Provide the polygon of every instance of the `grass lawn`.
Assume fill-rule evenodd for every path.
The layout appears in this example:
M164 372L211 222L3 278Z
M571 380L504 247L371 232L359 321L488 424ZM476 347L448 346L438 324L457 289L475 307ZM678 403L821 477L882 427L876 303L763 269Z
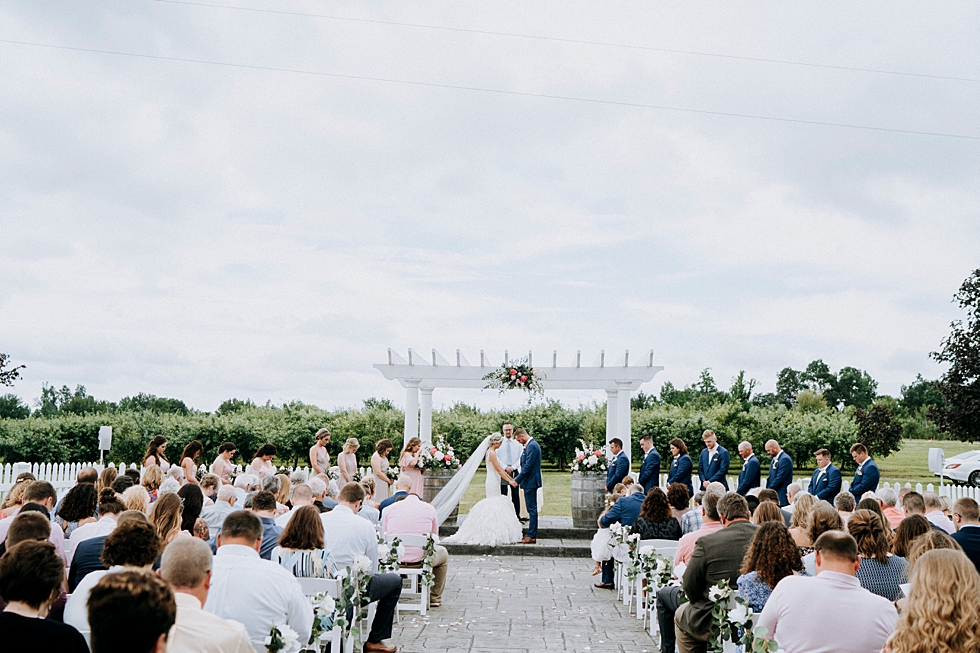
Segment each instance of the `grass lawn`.
M539 514L543 516L571 516L571 473L544 469L542 473L544 488L544 505L539 507ZM476 473L460 503L460 514L466 514L474 504L485 497L484 485L486 478L485 468L481 468Z

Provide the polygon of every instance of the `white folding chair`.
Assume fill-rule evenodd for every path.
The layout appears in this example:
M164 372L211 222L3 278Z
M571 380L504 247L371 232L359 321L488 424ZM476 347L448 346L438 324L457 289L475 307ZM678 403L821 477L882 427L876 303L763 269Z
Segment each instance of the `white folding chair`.
M306 597L314 597L320 594L325 593L335 599L339 599L341 590L341 583L340 579L296 577L303 593ZM284 552L279 546L272 551L271 560L283 566L292 573L294 562L301 552ZM341 652L341 629L336 627L321 634L321 643L329 642L332 652ZM346 648L352 649L353 642L348 642Z
M418 610L421 616L426 616L429 605L430 593L430 588L421 583L423 568L406 567L399 565L397 573L409 581L409 587L407 592L403 589L400 600L396 606L396 620L400 619L400 610ZM394 539L398 538L404 546L418 547L424 549L428 545L429 536L409 534L385 534L385 542L391 546ZM401 599L410 599L403 603Z

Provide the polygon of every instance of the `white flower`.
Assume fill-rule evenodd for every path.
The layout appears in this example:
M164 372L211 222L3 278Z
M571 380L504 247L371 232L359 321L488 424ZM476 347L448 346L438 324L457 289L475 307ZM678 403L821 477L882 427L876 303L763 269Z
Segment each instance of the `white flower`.
M370 571L372 564L369 558L362 555L355 558L353 564L353 570L356 572L361 572L366 573Z
M728 593L717 586L713 586L709 591L709 598L712 602L716 602L725 596Z
M324 594L320 599L317 607L321 613L325 615L332 615L336 610L336 604L334 599L328 594Z
M587 461L588 465L593 466L597 464L598 460L598 458L594 455L590 455L587 459Z
M631 542L636 542L640 541L640 535L638 534L632 534L628 536L627 540Z
M271 644L272 640L272 638L271 634L265 638L264 643L267 646Z
M385 558L389 555L391 548L387 543L382 543L378 545L378 554L379 558Z
M645 545L639 548L639 554L642 556L647 556L652 554L656 551L654 547L650 545Z
M291 653L299 650L300 646L299 637L298 633L287 624L283 624L278 626L284 646L282 650L285 653Z
M748 620L750 613L748 606L742 603L736 603L735 607L728 611L728 621L741 625L744 625Z
M622 524L618 522L614 522L614 523L610 525L610 529L611 533L615 534L619 534L622 529Z

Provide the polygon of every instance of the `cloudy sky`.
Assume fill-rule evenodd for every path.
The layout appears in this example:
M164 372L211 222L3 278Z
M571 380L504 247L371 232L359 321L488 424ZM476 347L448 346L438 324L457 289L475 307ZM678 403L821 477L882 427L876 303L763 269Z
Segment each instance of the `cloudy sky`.
M0 15L0 349L29 367L14 392L33 400L44 382L85 386L100 399L143 392L182 398L206 411L229 397L348 406L372 395L403 401L402 391L370 366L385 359L387 347L479 355L558 350L561 361L653 349L664 370L646 389L691 383L706 366L724 388L741 368L770 391L782 366L803 367L812 359L867 369L891 395L920 373L935 378L942 370L928 359L959 313L949 300L980 259L980 9L968 3L945 4L940 13L918 3L791 3L362 2L238 0L3 0ZM487 406L520 400L463 390L436 394L436 405L459 399ZM572 405L593 396L555 393Z

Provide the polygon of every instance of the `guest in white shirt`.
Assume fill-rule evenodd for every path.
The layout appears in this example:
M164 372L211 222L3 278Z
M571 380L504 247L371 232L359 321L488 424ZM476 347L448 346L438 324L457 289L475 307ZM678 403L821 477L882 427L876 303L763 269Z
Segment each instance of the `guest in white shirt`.
M290 520L297 510L301 507L309 505L313 505L313 492L307 483L293 485L291 499L292 507L290 511L276 518L276 523L280 528L285 529Z
M235 507L239 509L243 508L245 499L248 493L260 484L258 477L247 473L239 474L235 479L234 486L236 497Z
M100 491L99 512L99 517L98 521L80 526L73 531L66 543L67 562L70 567L75 550L79 543L88 539L107 535L115 530L117 517L125 510L125 506L112 488L104 488Z
M794 501L797 495L799 495L802 491L802 487L800 483L792 482L787 487L787 496L788 504L784 509L790 513L794 513Z
M519 470L523 447L514 437L514 425L508 422L503 424L502 431L504 439L497 451L498 461L510 477L514 477ZM516 515L520 518L520 492L516 488L512 490L509 484L501 480L501 494L506 496L510 492Z
M840 531L827 531L816 540L815 547L816 577L788 576L779 582L766 604L756 624L766 630L768 638L777 640L782 653L867 653L880 651L890 636L898 619L897 610L891 602L862 588L856 576L860 563L854 538ZM845 620L854 627L846 628L832 626Z
M952 521L943 513L942 506L938 495L933 492L926 492L922 494L925 505L925 516L928 521L943 530L948 534L956 533L956 528Z
M248 511L239 510L227 515L217 539L218 551L213 561L211 584L204 606L205 610L224 619L232 619L245 625L255 651L265 651L265 641L274 626L285 624L297 632L301 642L309 642L313 619L312 606L303 593L298 581L285 569L274 562L260 558L259 553L263 532L262 523L256 515Z
M394 613L402 587L401 578L396 574L378 574L378 542L375 528L369 521L358 516L365 494L360 484L352 482L345 485L339 493L337 506L320 516L324 529L324 548L329 551L337 565L342 568L353 566L356 557L366 557L370 561L372 576L369 583L369 599L378 603L372 628L364 647L365 651L392 653L397 649L393 646L385 645L383 640L390 638Z
M203 610L211 584L213 555L209 546L201 540L193 538L183 538L173 542L165 550L162 557L160 575L172 586L177 606L176 621L170 632L167 645L167 653L254 653L245 625L233 620L223 619Z
M211 533L216 534L220 532L224 520L229 514L235 510L235 504L237 500L236 488L230 485L222 485L218 492L217 500L213 505L207 506L202 509L201 516L207 524Z

